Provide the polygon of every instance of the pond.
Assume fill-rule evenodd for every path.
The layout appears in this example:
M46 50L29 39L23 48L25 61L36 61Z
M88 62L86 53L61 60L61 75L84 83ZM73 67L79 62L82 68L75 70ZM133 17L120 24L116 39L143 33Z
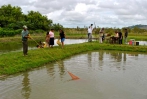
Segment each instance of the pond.
M12 45L0 45L0 54L11 52L20 51L22 51L22 44L15 44L17 45L14 44ZM86 39L66 39L65 41L65 45L71 44L75 44L87 42L89 41ZM36 42L30 43L31 42L27 42L29 43L29 48L27 49L32 50L33 49L37 49L36 46ZM145 45L146 46L147 45L147 41L138 41L139 43L139 45ZM55 40L55 46L58 46L56 42L57 40L56 38Z
M64 60L42 66L42 67L30 71L15 75L10 76L6 78L0 80L0 95L1 99L147 99L147 94L146 96L147 88L147 69L146 65L147 55L145 54L123 52L103 51L94 51L92 52L88 52L73 56ZM77 80L72 80L71 76L69 75L67 71L81 78Z
M20 51L22 51L22 44L18 44L14 45L16 44L10 45L6 44L8 45L3 46L5 45L0 45L0 54L11 52ZM66 39L65 44L65 45L72 44L82 43L87 42L87 39ZM29 48L29 50L36 49L37 49L36 46L37 45L35 41L32 43L28 42L29 44L28 50ZM56 42L57 40L56 38L55 41L55 45L53 46L58 46Z

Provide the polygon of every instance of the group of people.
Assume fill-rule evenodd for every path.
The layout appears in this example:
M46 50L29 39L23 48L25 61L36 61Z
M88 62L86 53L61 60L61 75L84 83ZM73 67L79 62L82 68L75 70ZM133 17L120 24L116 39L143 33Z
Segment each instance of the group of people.
M46 40L47 47L51 47L52 48L54 44L54 29L51 29L50 31L46 33L45 42ZM64 47L65 35L64 31L60 29L59 32L59 37L61 41L61 47L63 48Z
M37 46L39 48L43 48L45 44L46 46L47 47L51 47L51 49L54 45L54 29L51 29L50 31L46 33L46 35L45 40L46 44L43 43L40 41ZM23 51L23 55L26 56L28 51L28 41L27 43L28 38L32 38L29 36L29 31L27 30L27 26L23 26L22 37ZM61 45L62 49L64 47L65 35L65 34L63 30L59 30L59 37L61 41ZM101 28L99 32L99 43L103 43L103 42L105 38L105 33L104 28ZM123 36L121 31L115 31L115 38L118 38L118 43L121 44L122 44ZM91 42L92 40L92 34L93 28L94 30L93 24L91 24L88 29L88 42ZM124 38L124 43L127 43L127 39L128 33L127 29L125 29Z
M88 30L88 42L91 42L92 40L92 32L94 28L92 23L88 28L87 32ZM105 35L104 37L104 28L102 28L99 32L99 42L102 43L104 39Z
M115 36L111 38L115 39L114 40L114 41L118 41L118 44L122 44L123 42L123 38L124 38L124 40L125 45L127 42L128 33L127 29L125 29L124 36L124 37L123 36L122 32L120 31L115 31Z
M46 43L42 43L41 40L38 44L37 42L37 47L40 48L44 48L46 46L47 47L51 47L51 49L54 45L54 29L51 29L50 31L46 33L45 42ZM24 56L28 55L28 38L32 39L31 38L29 34L29 32L26 25L23 26L22 37L23 50L23 54ZM61 41L61 47L63 48L64 47L65 35L64 31L63 30L59 30L59 38Z
M103 43L103 42L105 38L105 29L103 28L101 28L98 34L99 34L99 43ZM122 32L120 31L115 31L115 35L116 33L115 38L116 39L117 39L119 44L122 44L123 36ZM87 32L88 30L88 42L91 42L92 40L92 32L94 28L93 29L93 24L91 24L88 28ZM127 29L125 29L124 38L124 42L126 45L127 41L128 33Z

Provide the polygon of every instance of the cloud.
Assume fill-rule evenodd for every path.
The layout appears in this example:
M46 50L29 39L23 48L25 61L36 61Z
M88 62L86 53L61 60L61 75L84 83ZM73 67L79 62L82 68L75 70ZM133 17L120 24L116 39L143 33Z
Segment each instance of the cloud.
M88 26L92 23L96 23L97 26L104 27L122 27L139 24L147 24L147 0L63 0L65 1L57 0L27 0L29 1L21 0L11 0L3 0L5 1L0 0L1 3L0 6L10 4L13 6L17 6L21 7L23 12L26 13L31 10L38 11L42 14L48 16L49 19L53 20L54 23L59 23L63 25L65 27L77 27L77 26L81 27Z

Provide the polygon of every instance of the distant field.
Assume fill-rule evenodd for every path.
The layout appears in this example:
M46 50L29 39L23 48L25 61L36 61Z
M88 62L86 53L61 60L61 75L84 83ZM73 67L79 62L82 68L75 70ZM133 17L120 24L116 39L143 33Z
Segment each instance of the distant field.
M80 39L87 38L87 31L86 29L82 30L77 30L69 29L64 31L66 35L66 38L71 39ZM138 40L147 41L147 33L129 33L128 35L128 39L133 39ZM2 43L11 42L21 42L21 35L17 35L13 37L6 37L0 38L0 42ZM35 33L31 34L31 37L36 40L39 41L44 41L45 39L46 32L42 33ZM58 39L59 37L59 33L57 30L55 33L55 39ZM95 33L95 30L93 33L93 38L98 38L98 33ZM112 36L114 35L116 34L112 34Z

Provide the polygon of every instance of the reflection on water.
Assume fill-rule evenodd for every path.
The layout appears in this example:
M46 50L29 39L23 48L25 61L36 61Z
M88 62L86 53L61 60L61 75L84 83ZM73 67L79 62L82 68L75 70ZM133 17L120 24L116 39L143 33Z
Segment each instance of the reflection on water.
M46 68L47 72L50 77L50 78L54 79L55 77L55 70L53 64L50 64L50 66L46 66Z
M25 99L29 99L31 91L30 84L29 74L26 72L27 73L23 73L22 77L23 75L24 77L22 81L23 88L22 89L21 93Z
M104 52L102 51L100 51L99 54L99 70L103 71L101 70L103 70L102 65L103 67L103 56Z
M64 78L65 71L64 62L62 61L61 60L58 64L59 71L60 75L60 78Z
M34 70L17 75L11 76L0 80L0 99L147 99L147 94L146 96L147 88L147 76L146 78L147 73L147 69L146 65L147 55L145 54L133 53L114 51L97 51L93 52L89 52L74 56L69 58L62 61L61 60L57 62L48 64L39 68L34 69ZM80 78L79 80L72 80L67 71L69 71Z

